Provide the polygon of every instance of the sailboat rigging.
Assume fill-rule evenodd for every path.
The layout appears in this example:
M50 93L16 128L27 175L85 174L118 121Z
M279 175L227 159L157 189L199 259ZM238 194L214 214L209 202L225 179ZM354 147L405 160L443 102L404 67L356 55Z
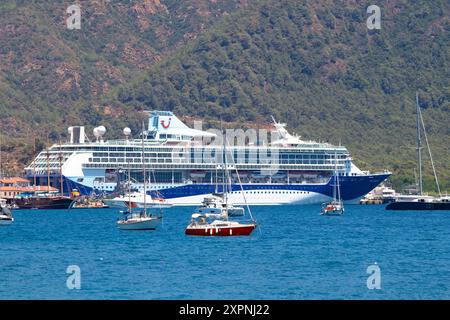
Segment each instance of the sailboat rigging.
M251 222L247 223L243 223L236 221L229 220L230 216L244 215L244 209L240 207L235 207L229 200L228 194L229 180L230 182L227 159L226 142L226 138L224 134L223 156L222 167L223 170L222 179L223 184L222 189L223 201L218 201L218 198L206 197L203 202L202 206L196 209L191 218L191 222L187 227L185 231L185 235L206 236L249 236L256 227L256 222L253 218L251 211L246 201L241 181L238 174L238 179L247 209L251 218Z
M335 153L335 168L333 178L334 178L333 189L333 197L332 201L328 203L324 203L322 206L321 215L343 215L344 213L344 205L341 196L340 191L339 176L337 166L337 153Z
M395 201L386 206L386 210L450 210L450 196L443 196L441 192L439 183L428 139L420 106L418 93L416 91L416 146L419 176L418 179L418 195L403 195L397 196ZM422 152L422 140L421 131L423 131L423 135L427 147L437 189L438 193L438 197L429 196L423 193Z
M143 171L142 169L143 177L143 190L144 194L143 209L137 212L134 212L131 203L131 197L129 197L129 203L127 211L120 211L124 214L123 218L118 220L117 223L118 228L124 230L155 230L162 218L162 209L158 215L147 214L147 203L146 199L147 191L146 163L145 150L144 136L145 132L145 126L143 122L142 127L143 128L142 135L142 151L141 156ZM129 180L131 175L129 170ZM129 187L131 185L131 181L129 181Z

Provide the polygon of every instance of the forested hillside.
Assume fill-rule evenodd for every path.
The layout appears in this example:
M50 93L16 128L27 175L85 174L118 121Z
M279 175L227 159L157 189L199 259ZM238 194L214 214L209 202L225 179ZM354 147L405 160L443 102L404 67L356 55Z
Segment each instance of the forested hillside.
M415 90L420 93L420 102L441 181L449 188L450 158L449 45L449 3L445 1L379 1L382 11L382 30L368 30L366 23L368 1L285 1L260 1L252 6L226 18L207 33L166 59L144 77L117 90L116 94L105 102L109 105L123 105L135 108L166 109L207 118L217 118L219 114L226 121L267 122L272 114L305 137L346 144L362 168L377 169L387 168L395 172L393 179L397 186L412 182L415 163ZM427 188L433 187L430 166L426 162Z
M31 155L29 143L36 134L41 141L57 139L67 126L81 123L94 124L106 123L111 134L118 134L126 123L136 127L140 109L174 110L179 115L216 120L220 117L224 120L242 125L269 122L272 115L288 124L290 129L308 139L325 140L346 145L363 169L389 169L395 172L393 180L397 186L412 182L415 163L414 144L415 135L414 94L418 91L440 181L450 190L450 94L449 75L450 3L444 0L420 1L397 0L376 1L382 12L381 30L368 30L366 8L374 1L290 0L262 0L258 1L206 0L78 1L83 9L82 29L77 31L65 29L66 2L5 0L0 3L0 108L2 114L1 130L11 162L22 163ZM426 187L432 191L432 173L427 163ZM27 150L16 157L18 150Z
M99 98L115 86L128 81L140 72L146 70L181 46L194 39L222 17L237 9L246 5L247 0L191 0L187 1L169 0L84 0L80 1L44 0L1 0L0 6L0 110L2 117L0 132L3 136L4 170L20 171L23 164L29 160L33 151L33 137L37 137L39 146L56 141L66 130L69 125L88 124L90 128L100 122L107 123L109 128L120 128L129 122L136 123L140 115L117 109L111 110L98 104ZM65 11L71 4L78 4L81 9L81 30L71 30L67 28L66 20L70 15Z

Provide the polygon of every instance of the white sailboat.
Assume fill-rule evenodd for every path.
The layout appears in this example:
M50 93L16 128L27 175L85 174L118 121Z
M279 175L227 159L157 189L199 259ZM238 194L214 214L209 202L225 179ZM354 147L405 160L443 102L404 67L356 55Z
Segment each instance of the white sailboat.
M147 214L147 204L146 197L143 197L143 206L142 210L133 212L131 201L131 197L128 197L129 204L128 211L122 212L125 216L124 218L117 221L117 225L119 229L124 230L155 230L162 218L162 214L158 215ZM145 148L144 139L145 127L143 123L142 140L142 152L143 172L144 182L143 187L144 195L146 195L147 186L146 179L145 154Z
M335 168L333 178L334 178L333 189L333 198L331 202L325 203L322 206L321 215L335 216L339 216L344 214L344 206L343 202L341 198L340 190L339 177L337 167L337 155L335 152Z
M417 145L416 149L417 153L418 167L419 174L417 183L418 189L418 195L404 195L400 194L395 197L395 201L390 203L386 206L386 210L428 210L426 211L435 210L450 210L450 197L442 195L431 151L421 110L419 103L419 96L417 91L416 94L416 135ZM428 151L429 158L433 172L437 190L439 197L430 196L424 193L423 187L422 148L422 131Z
M0 226L9 225L13 223L14 222L14 218L12 216L11 210L7 207L5 199L0 199Z

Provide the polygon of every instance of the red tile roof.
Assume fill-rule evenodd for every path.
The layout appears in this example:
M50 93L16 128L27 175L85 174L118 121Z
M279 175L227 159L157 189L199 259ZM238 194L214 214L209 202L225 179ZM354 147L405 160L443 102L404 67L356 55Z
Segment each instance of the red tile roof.
M24 178L18 177L6 177L4 178L0 178L0 183L7 184L25 183L30 183L30 181Z

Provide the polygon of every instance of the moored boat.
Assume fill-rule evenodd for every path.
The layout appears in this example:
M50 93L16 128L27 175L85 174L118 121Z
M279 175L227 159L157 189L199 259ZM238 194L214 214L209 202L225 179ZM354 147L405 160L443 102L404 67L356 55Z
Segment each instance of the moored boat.
M28 197L24 197L15 199L15 203L19 209L47 209L45 210L54 209L66 209L70 208L73 202L72 198L64 196L44 194L45 195L35 195Z
M439 198L429 197L418 197L412 200L404 201L400 200L390 203L386 206L386 210L445 210L450 210L450 200L446 197Z
M335 201L337 202L333 201L332 202L325 204L322 206L321 215L326 215L330 216L335 215L343 215L344 211L344 207L342 203L343 202Z
M139 212L140 213L130 211L122 212L126 216L122 219L118 220L117 225L119 229L124 230L155 230L160 222L161 217L155 217L147 215L147 213L143 211Z
M148 208L169 208L173 206L162 198L154 198L148 194L144 196L144 193L138 192L129 192L124 195L120 195L116 197L110 199L104 197L103 202L110 207L121 208L143 208L145 203Z
M222 193L217 193L218 185L216 180L216 192L214 197L205 197L202 206L197 208L191 217L191 221L185 230L185 235L200 236L249 236L256 227L256 223L252 216L250 208L247 203L248 212L251 218L251 222L247 223L229 220L229 216L244 216L244 208L240 207L235 207L229 200L228 193L231 192L229 167L227 163L226 140L225 136L223 148L224 154L222 167L225 168L222 187ZM239 174L236 169L236 176L241 187L241 192L246 202Z
M426 211L439 210L450 210L450 196L442 196L437 175L436 172L430 147L428 140L422 115L419 103L419 97L417 92L416 94L416 133L417 147L416 145L418 168L419 173L418 182L418 195L397 195L394 202L390 203L386 206L386 210L422 210ZM437 189L439 196L437 197L425 195L423 189L422 160L422 138L421 134L422 130L425 139Z
M337 163L335 163L335 170L333 178L334 178L333 189L333 198L331 202L325 203L322 206L321 215L326 215L330 216L343 215L344 213L344 205L341 197L339 179L337 168Z
M110 207L107 205L101 200L93 198L82 197L73 202L73 203L71 207L73 209L105 209Z
M117 221L117 227L122 230L155 230L157 226L162 219L162 212L160 207L159 214L155 216L147 213L147 205L146 196L143 196L143 208L137 213L133 211L133 207L131 204L131 197L128 197L129 204L128 205L128 209L126 212L121 211L125 216ZM145 163L144 141L145 128L143 124L142 137L142 150L141 157L142 163ZM147 183L146 185L147 178L145 166L143 166L143 178L144 176L143 194L147 195ZM128 177L129 181L128 185L131 189L131 178L130 171L128 171ZM131 194L131 190L129 188L129 194Z
M226 208L229 217L233 217L244 216L244 211L245 211L243 207L235 206L230 203L226 204L224 200L224 194L214 194L211 196L205 197L203 201L201 206L197 207L196 212L198 213L221 214L223 209Z
M6 206L6 202L4 199L0 199L0 226L3 226L12 224L14 222L14 218L12 216L11 210Z
M206 214L193 214L191 222L186 229L185 232L186 235L201 236L249 236L256 227L256 223L241 223L236 221L232 221L226 220L223 216L213 220L212 222L208 222L208 218L213 216Z

